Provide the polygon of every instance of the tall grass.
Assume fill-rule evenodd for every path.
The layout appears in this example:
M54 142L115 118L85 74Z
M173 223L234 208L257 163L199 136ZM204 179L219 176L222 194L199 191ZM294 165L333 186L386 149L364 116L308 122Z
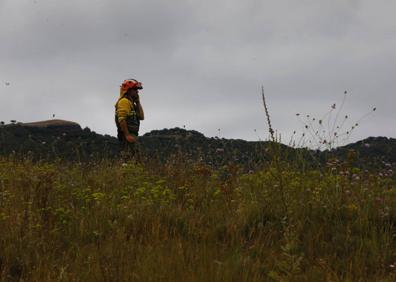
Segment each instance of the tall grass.
M361 170L353 166L353 161L329 160L323 168L302 165L304 160L287 161L272 125L263 89L262 96L272 144L264 157L270 160L265 168L249 172L234 163L216 169L198 161L192 161L181 153L165 162L142 158L139 162L106 160L91 163L37 162L17 157L0 158L0 281L7 281L396 281L396 184L391 172L385 174Z
M149 163L128 163L105 161L93 164L34 163L28 160L1 158L0 163L0 276L2 281L263 281L395 281L396 247L395 243L396 187L393 180L373 173L361 171L341 162L329 163L324 173L314 169L304 172L287 163L279 161L284 190L281 198L279 191L279 167L273 164L261 171L245 174L236 166L228 166L215 170L202 164L175 161L164 165Z

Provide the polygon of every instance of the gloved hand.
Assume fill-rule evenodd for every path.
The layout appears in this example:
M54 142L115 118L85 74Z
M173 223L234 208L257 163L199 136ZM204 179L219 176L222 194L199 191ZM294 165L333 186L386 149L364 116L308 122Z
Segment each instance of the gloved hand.
M136 139L133 135L129 134L125 136L126 140L130 143L135 143L138 141Z
M140 98L138 94L137 94L132 98L134 103L139 104L140 102Z

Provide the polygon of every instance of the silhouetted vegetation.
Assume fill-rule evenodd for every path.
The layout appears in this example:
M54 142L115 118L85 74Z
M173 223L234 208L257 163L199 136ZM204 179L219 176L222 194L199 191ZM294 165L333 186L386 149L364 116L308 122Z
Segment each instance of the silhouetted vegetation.
M0 155L7 156L11 154L18 156L29 156L34 160L55 160L87 162L88 161L118 158L119 148L118 140L114 137L107 135L100 135L87 128L82 129L78 124L69 122L45 125L33 124L8 124L0 127ZM199 162L214 167L219 167L229 164L241 165L246 171L259 169L268 164L269 159L270 142L237 140L220 138L208 138L196 131L177 128L171 129L155 130L139 137L140 153L147 159L151 159L164 163L174 158L183 159L190 162ZM354 165L363 169L377 169L396 162L396 139L381 137L371 137L364 140L338 148L324 151L295 148L280 144L283 158L299 166L318 167L324 167L329 159L336 158L342 161L351 160L351 151L354 155Z

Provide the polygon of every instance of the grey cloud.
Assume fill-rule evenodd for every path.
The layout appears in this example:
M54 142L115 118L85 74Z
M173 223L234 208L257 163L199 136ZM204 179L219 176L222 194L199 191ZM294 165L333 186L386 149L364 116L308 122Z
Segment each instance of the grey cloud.
M113 105L117 96L119 84L124 78L134 77L143 81L145 87L142 96L147 118L143 124L143 132L159 128L185 125L211 136L216 135L219 127L225 137L256 139L255 127L262 137L266 134L259 86L265 85L274 125L285 137L300 126L294 116L296 112L325 112L331 103L340 101L344 89L352 93L346 110L357 117L375 105L379 110L365 121L355 138L373 135L396 136L392 122L396 117L392 106L395 102L393 73L395 73L396 21L393 16L396 4L385 0L285 1L237 0L189 1L176 0L168 2L158 1L52 1L48 0L26 1L2 0L0 4L0 81L10 81L11 85L7 88L0 84L0 119L37 120L48 118L54 112L60 117L77 121L101 133L115 134L113 119Z

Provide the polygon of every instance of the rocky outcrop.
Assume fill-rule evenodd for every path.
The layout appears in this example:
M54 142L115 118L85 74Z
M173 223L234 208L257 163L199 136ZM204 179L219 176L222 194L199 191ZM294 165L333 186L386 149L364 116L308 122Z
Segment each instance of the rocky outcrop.
M39 121L35 122L23 123L18 123L17 125L25 127L36 128L53 128L57 127L60 128L64 128L67 130L81 130L81 126L77 123L75 122L57 119L52 119L54 120Z

